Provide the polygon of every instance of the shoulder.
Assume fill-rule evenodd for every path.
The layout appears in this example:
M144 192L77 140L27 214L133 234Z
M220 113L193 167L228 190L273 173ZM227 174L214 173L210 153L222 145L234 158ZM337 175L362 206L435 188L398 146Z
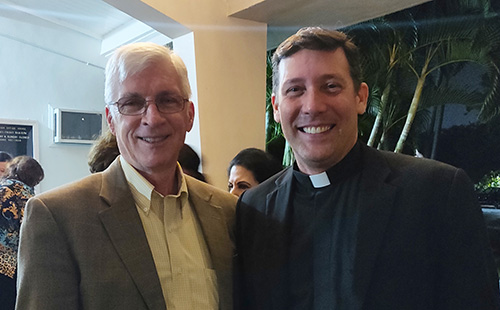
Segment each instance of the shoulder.
M3 199L16 197L22 199L27 199L34 195L34 190L30 187L24 183L20 181L12 179L3 179L0 183L0 194Z
M237 197L212 185L198 180L185 174L186 182L188 187L189 195L194 197L211 203L217 205L226 207L230 207L234 208L237 201Z
M279 188L285 185L289 182L291 182L292 176L292 167L288 167L256 186L246 191L241 195L240 199L243 204L254 204L255 201L259 205L266 201L269 194L276 193Z
M192 177L185 175L188 189L190 202L194 204L197 207L205 208L203 207L214 207L221 210L228 224L232 225L235 214L236 205L237 201L237 197L227 192L221 190L207 183L198 180Z
M379 167L383 165L387 166L393 173L393 177L400 176L419 177L443 179L444 178L452 178L458 175L466 174L463 170L448 164L434 160L425 158L418 158L413 156L386 151L377 150L370 147L364 147L363 152L364 164L366 165L365 169L371 169Z
M40 200L45 202L58 203L63 203L68 204L74 201L89 201L93 196L98 197L102 184L102 173L96 173L73 182L65 184L35 196L33 200Z

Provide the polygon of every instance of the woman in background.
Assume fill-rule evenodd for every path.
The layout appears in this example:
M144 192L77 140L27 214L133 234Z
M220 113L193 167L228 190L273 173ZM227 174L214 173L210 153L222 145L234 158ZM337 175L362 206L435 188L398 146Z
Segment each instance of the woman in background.
M109 130L105 130L97 139L92 146L88 156L88 163L90 172L93 173L104 171L116 158L120 153L118 149L116 138Z
M271 176L282 170L282 165L270 154L262 150L255 148L248 148L239 152L231 161L228 168L228 191L236 196L240 196L244 191L261 183Z
M12 157L9 153L2 151L0 151L0 179L1 177L5 171L7 164L12 158Z
M26 201L34 195L34 186L40 183L44 176L44 171L38 162L30 156L17 156L8 163L4 174L0 180L0 199L1 205L0 228L0 308L7 310L14 309L16 294L16 284L17 252L19 240L19 231L24 212Z

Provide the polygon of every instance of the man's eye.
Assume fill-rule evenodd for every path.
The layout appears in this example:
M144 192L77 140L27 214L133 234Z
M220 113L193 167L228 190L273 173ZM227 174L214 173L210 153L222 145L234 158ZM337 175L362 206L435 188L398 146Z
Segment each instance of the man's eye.
M302 94L304 90L303 89L302 87L294 86L292 86L287 89L285 93L289 96L298 96Z
M179 100L173 97L167 96L162 96L158 98L157 99L157 104L164 105L175 105L179 103Z
M144 105L144 101L138 98L130 98L122 101L119 103L124 107L140 107Z
M330 92L336 91L340 88L338 84L334 83L328 83L325 85L325 89Z
M233 186L233 184L229 183L228 186L228 191L232 190Z

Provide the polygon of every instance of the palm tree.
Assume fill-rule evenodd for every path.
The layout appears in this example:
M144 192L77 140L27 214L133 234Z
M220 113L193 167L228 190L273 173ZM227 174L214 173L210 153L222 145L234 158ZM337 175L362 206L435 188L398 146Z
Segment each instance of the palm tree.
M476 101L468 102L469 106L481 104L481 116L484 120L490 118L500 110L496 101L498 94L498 80L500 73L496 64L494 55L497 55L500 38L500 31L499 20L497 16L490 17L486 16L481 19L475 19L445 20L437 24L433 20L425 19L419 22L418 28L418 43L408 59L407 65L414 74L417 80L414 92L402 132L396 145L395 152L401 152L406 141L417 112L421 109L422 96L426 82L432 74L445 74L454 70L445 72L444 68L450 66L463 69L463 63L474 63L485 67L491 80L488 93L480 103ZM434 104L444 104L450 102L442 102ZM490 111L489 115L482 111ZM471 1L466 1L469 6ZM450 79L453 76L445 76Z
M369 146L382 145L386 131L384 128L391 125L393 121L394 113L391 113L392 108L389 106L394 84L394 73L404 61L407 51L413 44L412 28L407 26L411 24L412 18L411 14L405 14L406 27L402 29L398 29L398 24L392 22L386 17L379 18L368 22L359 24L354 27L348 28L347 32L356 39L362 53L364 73L368 73L365 79L370 86L371 92L369 100L369 106L368 113L375 115L375 119L367 143Z

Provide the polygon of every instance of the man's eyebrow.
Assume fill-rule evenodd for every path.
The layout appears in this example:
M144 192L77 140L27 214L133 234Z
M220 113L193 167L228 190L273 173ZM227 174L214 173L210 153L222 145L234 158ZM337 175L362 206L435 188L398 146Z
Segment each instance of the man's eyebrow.
M293 78L283 81L283 85L290 84L292 84L302 82L306 79L298 77L297 78Z
M326 74L322 75L317 79L322 80L333 79L341 81L345 81L345 78L343 76L336 74Z
M127 97L142 96L137 92L128 92L124 93L122 97Z

